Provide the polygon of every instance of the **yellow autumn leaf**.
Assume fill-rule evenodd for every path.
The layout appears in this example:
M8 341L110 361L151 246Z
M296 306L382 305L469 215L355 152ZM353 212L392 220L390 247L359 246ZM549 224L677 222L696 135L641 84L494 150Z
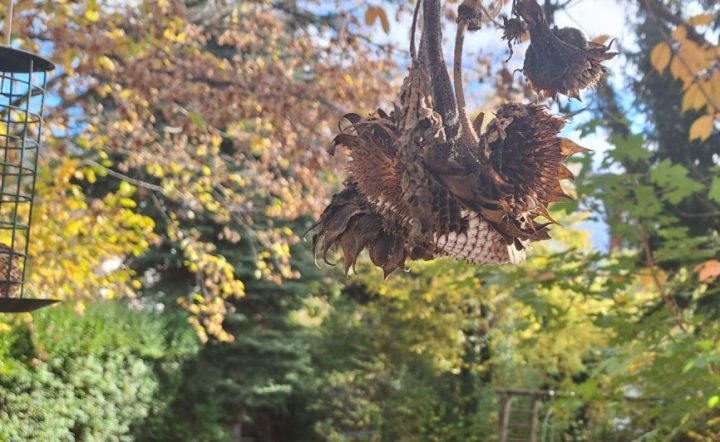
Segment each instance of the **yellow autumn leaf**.
M85 18L92 22L96 22L100 19L99 15L96 10L92 9L86 9L85 12Z
M653 66L658 72L663 72L667 67L670 62L672 55L671 49L667 43L661 42L655 46L651 52L650 58Z
M707 425L710 426L714 426L720 424L720 417L716 417L707 421Z
M675 57L672 61L670 65L670 71L673 77L682 80L685 87L692 82L694 76L692 72L689 72L687 67L683 63L679 57Z
M114 71L116 68L115 64L112 59L106 56L102 56L98 58L96 62L98 66L107 71Z
M702 14L691 17L688 21L689 24L695 26L709 25L712 21L714 17L712 14Z
M714 58L711 53L709 57L703 49L695 43L689 40L684 40L682 43L682 51L681 56L690 69L694 71L700 71L706 69Z
M702 141L707 140L710 136L712 132L713 126L713 115L704 115L696 120L692 125L690 129L689 140L693 140L698 139Z
M690 109L699 110L708 103L705 96L700 89L699 84L693 83L687 90L683 96L682 107L682 112L685 112Z
M65 69L70 76L74 75L74 69L73 64L76 59L76 53L73 51L69 51L64 54L63 59L63 65Z
M82 301L78 301L75 305L74 307L74 311L79 315L84 315L87 309L87 308L86 304Z
M624 305L631 301L631 300L630 296L626 293L622 293L624 294L620 294L613 297L613 301L614 301L616 305Z
M713 102L717 104L720 103L720 72L715 72L712 78L709 82L710 86L710 94L712 98Z
M389 33L389 22L387 16L385 12L382 8L376 6L372 6L367 9L365 16L365 22L368 26L372 26L378 18L381 22L381 25L385 33Z
M266 152L272 147L271 141L263 137L258 136L251 139L250 146L251 153L254 155L259 156Z
M683 26L682 25L675 28L672 33L672 37L674 40L681 41L687 38L687 29Z

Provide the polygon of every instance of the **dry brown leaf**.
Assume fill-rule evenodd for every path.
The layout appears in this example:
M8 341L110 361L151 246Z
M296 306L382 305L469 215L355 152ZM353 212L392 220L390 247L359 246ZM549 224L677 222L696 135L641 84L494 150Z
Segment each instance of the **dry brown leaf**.
M381 7L373 6L368 8L365 14L365 23L369 26L373 25L378 18L385 33L389 33L389 23L386 12Z

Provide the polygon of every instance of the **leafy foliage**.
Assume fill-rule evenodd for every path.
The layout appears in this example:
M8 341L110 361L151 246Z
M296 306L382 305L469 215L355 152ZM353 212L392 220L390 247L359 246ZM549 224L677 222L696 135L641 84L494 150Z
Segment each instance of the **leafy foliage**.
M671 76L683 82L683 93L682 108L683 112L690 110L700 111L704 109L706 114L697 118L690 128L689 137L690 141L697 139L704 141L708 139L714 130L714 119L718 119L720 114L720 73L717 69L720 64L719 47L706 40L698 29L707 29L712 24L713 14L709 13L689 17L686 21L679 22L669 36L663 29L661 33L663 40L654 47L651 53L651 60L652 64L658 72L664 72L669 65Z
M132 440L133 427L155 410L165 406L163 394L172 390L172 382L166 382L180 366L180 362L197 350L196 340L189 329L168 328L173 320L159 318L157 314L139 313L119 304L93 302L81 318L68 306L49 309L36 315L33 322L20 322L1 336L2 375L0 379L0 440Z
M115 250L120 261L159 245L182 256L182 264L196 277L191 285L176 293L182 306L192 313L191 323L204 341L210 336L229 341L234 337L221 327L228 308L226 300L243 296L246 287L214 243L225 240L238 241L244 231L254 244L252 252L261 277L278 283L298 276L289 266L288 246L298 240L297 235L273 225L317 211L333 180L332 163L324 153L327 129L337 118L337 106L349 102L366 107L386 91L382 82L374 82L391 64L387 51L370 51L344 28L335 30L333 16L313 18L296 32L288 17L305 14L301 9L268 6L262 2L230 2L216 11L206 2L184 5L179 2L142 1L136 7L115 2L74 2L51 2L35 7L17 5L16 28L29 48L41 49L62 65L49 83L56 102L48 116L51 158L57 159L52 168L65 167L61 180L72 177L78 190L97 197L95 202L76 207L78 225L86 225L82 217L91 217L109 227L117 224L114 204L126 210L119 228L137 232L137 224L155 229L136 245L103 231L94 232L99 242L132 244L131 250ZM224 227L218 237L208 238L194 224L203 216ZM96 287L73 287L72 282L50 279L53 288L67 284L62 296L73 299L79 289L98 294ZM97 269L96 260L83 261L80 253L72 254L67 265ZM120 289L107 289L108 295L137 293L140 280ZM133 276L127 265L116 275L120 283ZM104 200L118 188L118 180L123 183L117 199ZM329 34L327 43L314 37L314 33ZM108 259L108 251L92 255L101 260ZM353 57L355 62L347 66L345 57ZM34 19L39 13L44 19L38 24ZM53 207L63 207L59 201L52 201Z

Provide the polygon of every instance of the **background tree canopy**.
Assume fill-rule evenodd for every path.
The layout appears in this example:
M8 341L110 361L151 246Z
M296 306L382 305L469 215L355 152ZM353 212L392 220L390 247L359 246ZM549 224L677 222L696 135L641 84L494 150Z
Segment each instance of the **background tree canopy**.
M333 159L325 150L345 112L369 113L390 100L403 77L407 58L405 38L413 4L404 0L336 1L16 0L13 44L45 55L59 66L51 76L46 142L42 152L28 289L34 297L60 297L65 303L32 315L0 317L0 440L295 441L389 440L497 441L499 388L545 389L569 393L552 400L554 441L720 441L720 7L715 0L615 0L627 10L627 32L606 82L576 100L548 103L557 112L578 112L569 130L608 145L574 160L574 202L553 205L553 215L565 226L552 228L553 240L535 246L526 265L483 268L449 260L416 263L386 280L364 260L349 279L337 267L317 266L302 235L343 181L343 155ZM488 108L505 101L536 101L505 52L482 50L466 42L469 94ZM550 21L569 7L582 15L584 1L544 1ZM458 2L445 2L448 36ZM485 23L488 37L499 41L501 32ZM588 35L601 42L618 36ZM403 34L402 46L387 36Z

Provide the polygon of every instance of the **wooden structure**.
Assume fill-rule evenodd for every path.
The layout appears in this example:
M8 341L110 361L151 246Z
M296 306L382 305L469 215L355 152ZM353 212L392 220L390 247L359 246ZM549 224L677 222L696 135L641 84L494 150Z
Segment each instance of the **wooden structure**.
M557 396L569 394L549 390L511 389L500 389L496 391L500 394L499 415L499 442L554 442L554 429L552 425L552 411L548 404L550 400Z

